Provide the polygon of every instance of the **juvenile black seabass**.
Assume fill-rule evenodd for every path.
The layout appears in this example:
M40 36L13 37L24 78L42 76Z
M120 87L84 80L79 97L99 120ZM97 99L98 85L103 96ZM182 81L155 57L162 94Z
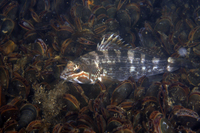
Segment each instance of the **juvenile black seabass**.
M83 84L90 83L92 84L99 80L101 81L103 77L109 77L117 80L122 81L126 79L131 76L138 80L143 75L150 76L160 74L166 72L171 72L178 69L183 60L179 59L175 59L171 57L167 58L158 57L151 51L145 48L139 47L133 49L119 48L117 44L122 40L117 35L112 34L106 39L104 37L100 45L98 45L97 50L84 55L73 61L69 61L65 68L60 77L65 80L72 82L81 83Z

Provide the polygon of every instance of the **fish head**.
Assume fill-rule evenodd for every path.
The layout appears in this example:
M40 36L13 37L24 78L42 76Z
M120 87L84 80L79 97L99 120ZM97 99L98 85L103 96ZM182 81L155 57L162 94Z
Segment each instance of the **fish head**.
M60 78L61 78L67 81L75 83L86 84L90 84L94 82L94 81L91 77L90 70L89 66L84 63L85 62L73 61L69 61L66 66L62 73L61 72Z

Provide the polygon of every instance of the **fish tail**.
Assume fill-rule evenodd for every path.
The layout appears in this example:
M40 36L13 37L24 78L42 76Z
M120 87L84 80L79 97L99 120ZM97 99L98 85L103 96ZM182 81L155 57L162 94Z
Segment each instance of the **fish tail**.
M200 67L200 64L199 63L195 63L187 59L183 58L176 58L170 57L168 58L168 62L171 68L172 67L179 67L177 68L183 67L191 69L198 68Z

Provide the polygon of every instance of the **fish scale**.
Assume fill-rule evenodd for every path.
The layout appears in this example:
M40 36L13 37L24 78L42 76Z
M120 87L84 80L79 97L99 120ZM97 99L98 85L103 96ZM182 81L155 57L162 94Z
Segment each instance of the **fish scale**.
M98 80L102 80L103 77L109 77L109 78L121 81L128 79L131 76L138 79L144 75L149 76L160 74L166 72L171 72L177 70L180 66L180 64L185 65L184 61L180 59L175 59L171 57L167 58L161 57L163 56L154 55L154 51L152 51L146 48L140 48L138 47L134 49L127 49L125 48L121 49L117 49L110 48L110 45L115 44L115 48L116 48L115 42L118 41L118 37L112 34L107 39L103 38L103 40L100 45L98 45L97 51L93 51L86 54L73 61L70 61L67 65L63 72L62 72L60 77L65 80L84 84L85 83L94 83Z
M153 61L154 57L149 55L145 54L132 50L119 50L121 54L119 60L117 57L116 51L112 50L107 50L109 51L105 51L97 52L95 51L91 52L80 58L84 62L90 62L90 64L87 64L95 67L89 67L94 70L95 70L96 66L96 61L98 64L98 68L102 71L100 76L108 76L112 78L117 80L122 81L126 79L131 76L132 76L136 79L137 79L144 75L149 76L158 74L163 73L169 71L167 70L167 66L168 62L167 59L163 59L158 61L160 63L153 63ZM175 66L172 71L179 68L176 67ZM98 58L100 60L95 60ZM119 73L122 72L124 73Z

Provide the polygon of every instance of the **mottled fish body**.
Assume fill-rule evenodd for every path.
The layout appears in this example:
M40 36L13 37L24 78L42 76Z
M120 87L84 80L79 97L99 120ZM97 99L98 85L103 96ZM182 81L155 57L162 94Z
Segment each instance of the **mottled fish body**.
M110 49L110 45L117 41L118 36L113 36L113 33L105 42L105 38L98 47L98 50L90 52L84 55L73 61L69 62L63 72L62 72L60 77L65 80L72 82L80 83L84 84L85 83L94 83L98 80L102 81L102 77L108 77L117 80L122 81L127 79L131 76L137 79L145 75L150 76L160 74L166 72L171 72L178 69L180 66L176 64L181 62L171 57L167 58L163 58L156 56L150 51L144 48L126 49L115 49L115 46Z

